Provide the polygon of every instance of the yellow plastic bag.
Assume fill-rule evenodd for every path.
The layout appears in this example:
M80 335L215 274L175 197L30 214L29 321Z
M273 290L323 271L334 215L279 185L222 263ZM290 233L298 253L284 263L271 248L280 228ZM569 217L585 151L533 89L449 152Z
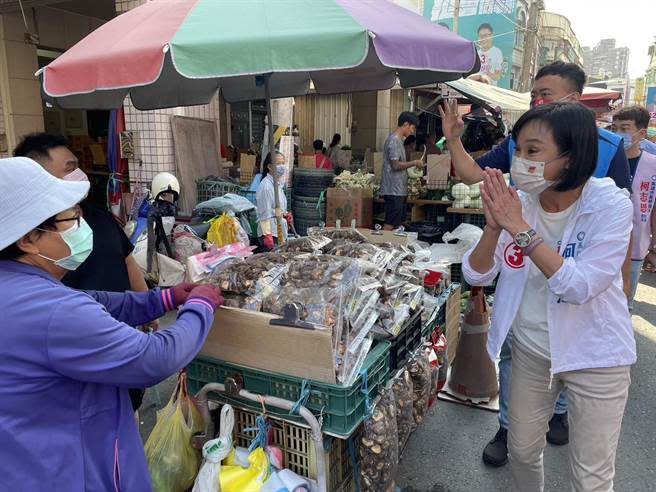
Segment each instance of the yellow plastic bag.
M235 218L225 213L223 213L219 218L213 221L208 232L207 237L208 241L220 247L238 242L238 237L239 227Z
M145 452L155 492L184 492L192 487L196 476L199 470L201 458L200 451L192 447L191 439L194 434L203 431L203 424L202 417L193 399L187 392L187 374L183 370L178 377L178 384L176 390L165 407L157 413L157 420L152 432L145 445Z
M220 476L221 492L259 492L269 477L269 460L264 449L257 448L248 455L249 468L242 467L235 459L235 453L234 449L224 462L225 464L221 467Z

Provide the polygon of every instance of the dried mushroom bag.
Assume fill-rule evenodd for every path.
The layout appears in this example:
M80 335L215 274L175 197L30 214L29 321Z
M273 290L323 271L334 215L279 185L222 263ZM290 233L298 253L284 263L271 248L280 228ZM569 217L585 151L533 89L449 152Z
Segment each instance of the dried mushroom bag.
M361 233L356 229L350 228L345 229L340 229L322 230L319 234L332 240L347 240L354 243L369 243L368 239Z
M296 303L300 308L300 319L319 325L333 327L337 319L337 312L340 296L350 296L354 288L356 279L360 276L360 269L356 261L348 259L325 255L308 255L297 257L290 261L289 268L282 277L277 287L263 302L263 310L270 313L282 315L286 304Z
M413 405L413 415L416 424L421 424L427 411L431 392L431 368L428 355L422 348L413 355L410 361L408 368L413 384L413 392L414 396Z
M371 416L364 421L359 445L360 461L360 484L362 492L378 492L385 491L393 485L397 469L399 452L398 445L398 435L396 413L396 403L392 389L384 389L379 400L373 409Z
M257 283L262 277L276 265L285 264L293 258L293 255L286 253L261 253L246 258L242 261L236 262L224 269L211 276L209 282L214 284L221 288L224 293L243 295L251 295L255 294Z
M289 240L278 246L272 251L277 252L292 252L299 253L303 252L310 253L317 251L320 251L331 243L331 239L321 235L312 235Z
M402 451L410 435L417 426L414 417L414 396L412 379L407 369L403 369L392 381L391 387L394 393L396 405L396 417L398 434L399 454Z

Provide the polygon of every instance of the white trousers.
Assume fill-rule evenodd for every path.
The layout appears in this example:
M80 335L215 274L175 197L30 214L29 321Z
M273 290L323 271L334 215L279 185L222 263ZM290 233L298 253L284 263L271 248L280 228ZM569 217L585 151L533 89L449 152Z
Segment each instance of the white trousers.
M576 492L612 492L615 472L615 458L630 381L630 366L580 370L556 374L550 382L550 362L533 355L515 342L513 349L513 357L509 413L509 430L508 445L514 492L542 492L544 487L543 451L546 444L545 436L558 394L566 387L569 400L569 432L570 490Z

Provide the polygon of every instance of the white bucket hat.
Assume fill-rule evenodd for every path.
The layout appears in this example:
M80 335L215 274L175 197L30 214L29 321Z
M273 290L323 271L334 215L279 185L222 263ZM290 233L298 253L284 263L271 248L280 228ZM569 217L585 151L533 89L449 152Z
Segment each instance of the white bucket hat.
M0 251L15 242L49 218L76 205L87 195L90 186L89 182L80 182L64 181L53 176L37 163L31 159L23 157L0 159Z

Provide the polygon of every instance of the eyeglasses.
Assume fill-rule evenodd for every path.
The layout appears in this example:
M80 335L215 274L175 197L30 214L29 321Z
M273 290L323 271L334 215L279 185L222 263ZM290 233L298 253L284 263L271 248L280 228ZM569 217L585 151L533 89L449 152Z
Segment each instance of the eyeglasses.
M75 216L70 218L64 219L57 219L52 221L53 224L67 222L76 221L78 228L80 225L80 223L82 216L78 214L78 215Z
M53 224L76 221L77 227L81 226L80 225L80 224L82 216L82 211L79 206L75 206L73 210L76 212L76 215L72 217L63 219L57 219L50 221Z

